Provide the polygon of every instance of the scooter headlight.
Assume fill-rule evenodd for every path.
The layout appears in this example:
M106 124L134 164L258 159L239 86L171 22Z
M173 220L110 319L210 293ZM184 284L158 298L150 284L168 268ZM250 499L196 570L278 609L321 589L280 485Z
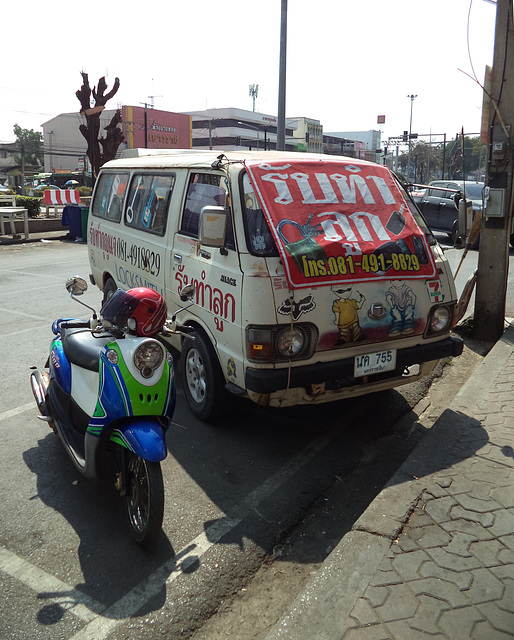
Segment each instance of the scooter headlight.
M148 340L141 343L134 352L134 364L144 378L150 378L163 362L164 356L164 348L156 341L152 341Z

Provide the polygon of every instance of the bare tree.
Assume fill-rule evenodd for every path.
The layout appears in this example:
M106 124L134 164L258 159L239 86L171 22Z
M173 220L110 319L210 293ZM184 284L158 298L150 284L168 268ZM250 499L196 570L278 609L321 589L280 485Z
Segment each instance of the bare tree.
M81 105L80 113L84 114L86 118L86 124L80 124L79 129L87 143L87 155L90 161L94 179L96 177L101 166L106 162L114 158L119 146L123 142L124 138L122 131L117 126L121 121L121 111L118 109L107 127L105 127L106 137L100 137L100 116L106 104L118 91L120 84L119 78L115 78L113 88L107 92L107 84L104 77L100 78L96 88L91 89L87 73L81 72L83 83L76 95ZM100 151L100 144L103 150Z

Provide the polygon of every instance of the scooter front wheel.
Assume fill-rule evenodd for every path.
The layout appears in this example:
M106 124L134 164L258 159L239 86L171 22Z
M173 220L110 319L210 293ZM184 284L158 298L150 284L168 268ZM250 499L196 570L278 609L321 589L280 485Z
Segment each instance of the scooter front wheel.
M147 545L153 542L161 531L164 509L164 488L161 468L159 462L148 461L136 455L132 455L128 463L128 477L127 481L126 510L130 532L133 539L141 545Z

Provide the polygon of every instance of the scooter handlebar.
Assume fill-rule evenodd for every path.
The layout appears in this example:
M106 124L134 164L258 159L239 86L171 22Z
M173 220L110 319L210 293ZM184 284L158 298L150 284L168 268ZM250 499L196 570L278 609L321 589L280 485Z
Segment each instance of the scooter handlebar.
M60 326L60 328L68 329L83 328L90 328L90 321L88 320L66 320L68 321L61 322L59 326Z

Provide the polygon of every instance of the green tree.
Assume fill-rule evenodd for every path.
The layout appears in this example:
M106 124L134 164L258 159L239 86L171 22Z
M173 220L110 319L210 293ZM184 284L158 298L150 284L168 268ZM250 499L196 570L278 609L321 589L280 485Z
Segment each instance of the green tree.
M37 132L32 129L25 129L16 124L14 126L14 133L16 137L16 143L21 156L15 156L15 162L23 167L29 166L33 168L41 167L44 162L43 140L41 132Z

